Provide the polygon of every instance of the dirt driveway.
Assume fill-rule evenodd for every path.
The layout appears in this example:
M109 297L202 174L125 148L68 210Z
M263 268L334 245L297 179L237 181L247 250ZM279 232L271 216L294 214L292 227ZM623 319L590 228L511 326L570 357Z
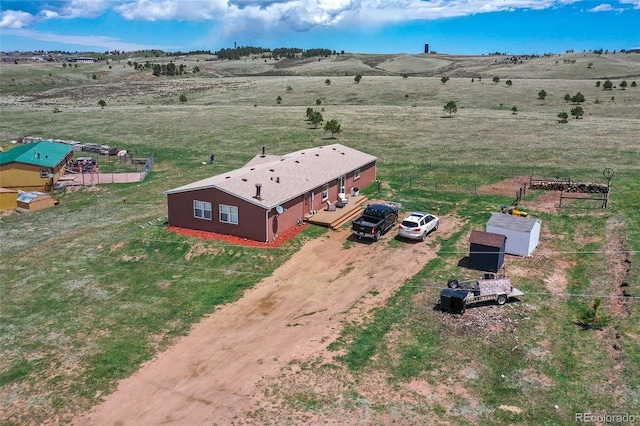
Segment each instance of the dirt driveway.
M263 280L236 302L222 307L193 327L190 334L146 364L134 375L120 382L117 390L89 413L76 419L75 424L110 425L188 424L193 425L242 423L247 412L264 401L256 383L266 377L277 380L282 368L292 361L323 358L329 361L336 353L327 351L327 346L337 338L345 320L356 320L373 307L381 305L409 278L421 270L427 262L435 257L437 249L426 245L437 235L446 237L460 226L454 218L442 218L440 229L424 243L404 243L392 249L386 243L396 235L394 229L377 243L358 242L345 250L344 243L349 236L348 230L337 231L309 242L269 277Z

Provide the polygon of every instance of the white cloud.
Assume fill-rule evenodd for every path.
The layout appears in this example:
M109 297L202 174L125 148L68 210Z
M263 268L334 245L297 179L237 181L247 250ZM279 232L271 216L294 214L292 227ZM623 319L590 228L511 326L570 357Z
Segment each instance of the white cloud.
M76 17L91 18L96 17L100 15L114 4L114 0L72 0L65 3L62 7L57 10L52 11L64 18L78 18Z
M613 7L609 4L601 4L591 9L588 10L591 12L598 12L609 11L613 10Z
M620 12L624 12L625 9L621 8L615 8L609 4L605 3L603 3L593 8L588 10L590 12L608 12L613 11Z
M237 7L229 4L226 0L194 0L190 1L178 0L136 0L136 1L124 3L113 8L125 18L131 20L151 20L151 21L168 19L187 20L223 20L228 13L232 13Z
M422 19L427 20L465 16L476 14L519 10L520 9L539 10L570 5L584 0L71 0L64 2L53 2L57 7L47 7L39 12L37 18L42 19L85 17L95 17L110 9L122 15L125 19L147 21L172 20L212 21L227 29L247 28L252 30L263 29L288 29L296 31L306 31L316 27L363 25L369 26ZM3 13L3 22L16 28L24 27L34 22L34 17L24 12ZM609 4L601 4L590 11L614 10ZM640 7L640 0L620 0L621 4L632 4L636 8Z
M288 28L300 31L319 26L330 26L342 23L356 23L375 24L423 19L433 19L463 16L481 13L508 11L519 9L544 9L564 4L576 2L581 0L387 0L189 0L123 0L112 8L128 20L212 20L228 26L243 26L245 21L267 27L285 24Z
M114 4L113 0L72 0L61 3L57 8L43 2L43 9L39 10L36 15L23 11L7 10L2 13L2 19L0 22L0 28L14 28L14 29L27 27L38 21L60 18L67 19L82 17L87 18L97 17Z
M640 0L620 0L620 3L623 4L629 4L633 5L633 9L640 9Z
M124 42L116 38L104 36L82 36L64 35L52 33L21 29L10 29L2 32L4 34L33 39L51 43L59 43L78 46L85 46L92 49L105 50L110 50L133 51L160 48L157 46L147 45ZM171 49L174 46L163 46L163 48Z
M30 25L35 20L34 16L28 13L24 12L11 10L6 11L2 12L2 16L0 22L0 28L6 29L4 28L17 29L22 28Z

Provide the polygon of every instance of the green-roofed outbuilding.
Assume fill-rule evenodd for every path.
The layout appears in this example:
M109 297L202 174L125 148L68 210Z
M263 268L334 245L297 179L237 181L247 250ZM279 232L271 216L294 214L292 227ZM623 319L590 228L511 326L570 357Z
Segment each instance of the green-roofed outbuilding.
M11 189L27 191L52 191L57 180L65 173L65 166L73 160L73 149L71 145L47 141L20 145L6 152L0 152L0 187Z

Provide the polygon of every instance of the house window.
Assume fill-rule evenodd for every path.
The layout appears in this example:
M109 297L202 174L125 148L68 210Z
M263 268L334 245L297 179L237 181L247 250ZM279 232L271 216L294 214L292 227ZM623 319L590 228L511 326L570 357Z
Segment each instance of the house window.
M219 204L220 223L221 222L233 224L238 224L238 206L231 206Z
M322 192L322 201L326 201L328 199L329 189L329 184L327 183L323 185Z
M48 170L43 168L44 169L40 169L40 177L43 178L48 178Z
M194 200L194 217L202 219L211 220L212 218L212 208L210 202L206 202Z
M354 172L354 181L359 179L360 177L360 169L356 169Z

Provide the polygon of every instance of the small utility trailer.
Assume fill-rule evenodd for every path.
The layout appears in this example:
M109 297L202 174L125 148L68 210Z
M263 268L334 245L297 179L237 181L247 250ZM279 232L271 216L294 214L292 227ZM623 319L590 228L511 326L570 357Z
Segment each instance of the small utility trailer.
M468 305L486 301L494 301L503 306L509 298L523 296L523 292L512 286L511 282L509 278L497 278L485 275L484 279L460 281L453 279L448 282L448 288L441 290L440 295L440 310L453 313L464 313Z

